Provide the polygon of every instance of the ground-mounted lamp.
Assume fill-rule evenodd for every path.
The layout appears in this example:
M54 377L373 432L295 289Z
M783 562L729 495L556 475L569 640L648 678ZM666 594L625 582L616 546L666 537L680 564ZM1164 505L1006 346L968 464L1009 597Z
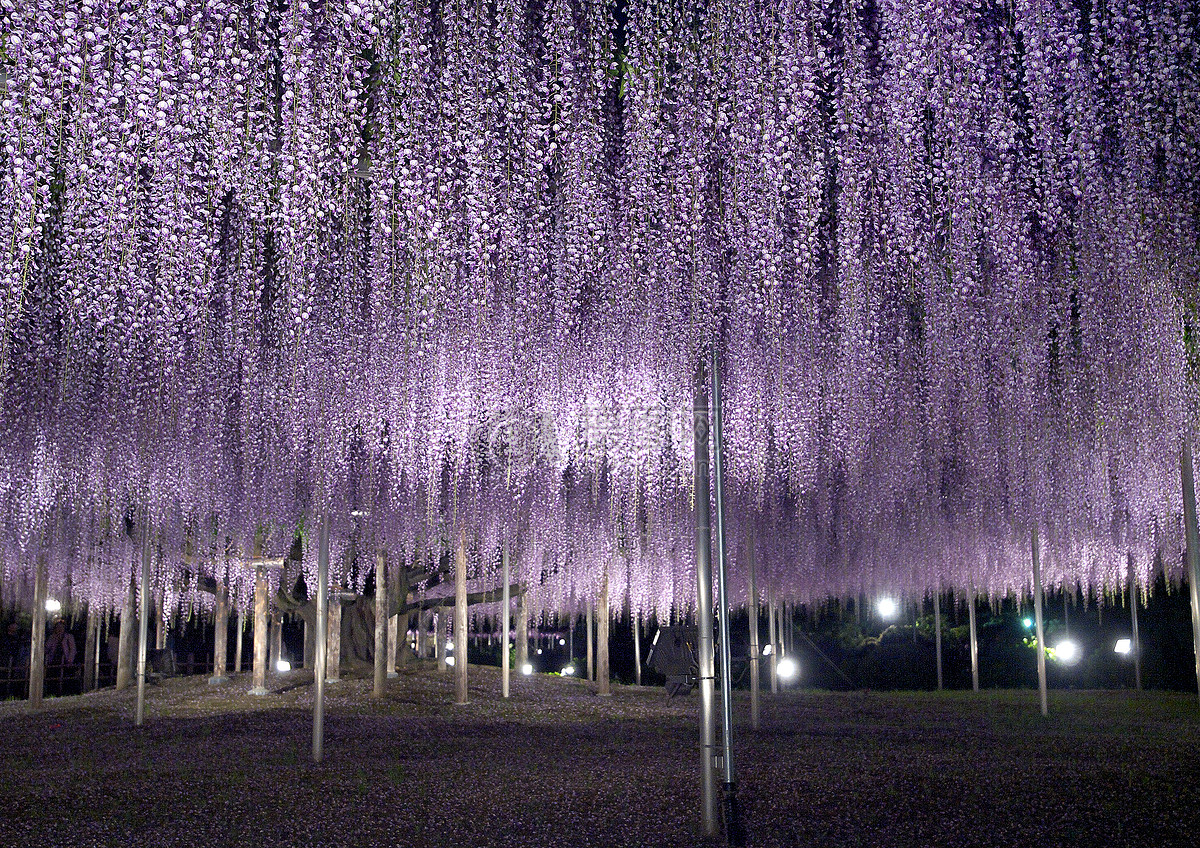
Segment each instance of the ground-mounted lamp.
M526 662L522 665L521 669L521 673L525 676L529 676L533 674L534 669L531 663Z
M773 645L770 643L766 643L762 648L762 656L766 657L771 655L773 651Z
M562 668L561 673L562 676L573 676L575 673L575 669L573 665L567 665Z
M1021 621L1023 627L1028 630L1033 628L1035 623L1034 618L1026 616Z
M283 659L281 659L276 662L276 668L277 672L282 673L290 672L292 668L290 661Z
M52 615L55 615L61 612L62 608L62 604L59 600L52 598L47 598L44 605L45 612Z
M885 597L879 600L876 605L877 612L882 619L889 620L895 617L899 611L899 605L895 599Z
M1132 653L1133 649L1132 640L1129 638L1121 638L1116 641L1114 648L1115 653L1123 655L1128 655Z
M455 657L452 655L448 655L445 659L445 665L452 667L455 665Z
M779 660L777 667L777 674L781 680L788 681L795 679L799 671L797 663L791 657L785 657Z
M1067 665L1073 664L1079 660L1081 656L1081 650L1078 643L1069 639L1065 639L1054 645L1054 656L1060 662Z

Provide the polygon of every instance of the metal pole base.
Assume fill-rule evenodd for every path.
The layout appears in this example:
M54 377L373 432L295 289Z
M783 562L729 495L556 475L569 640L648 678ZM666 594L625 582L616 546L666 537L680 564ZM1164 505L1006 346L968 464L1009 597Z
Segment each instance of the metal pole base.
M208 679L208 685L219 685L228 682L230 678L226 676L213 676Z
M746 844L746 836L740 814L736 791L738 783L734 782L722 783L722 802L721 809L723 828L726 839L726 845L735 848L743 848Z
M254 696L264 696L270 694L269 690L263 687L254 687L248 691L248 694Z

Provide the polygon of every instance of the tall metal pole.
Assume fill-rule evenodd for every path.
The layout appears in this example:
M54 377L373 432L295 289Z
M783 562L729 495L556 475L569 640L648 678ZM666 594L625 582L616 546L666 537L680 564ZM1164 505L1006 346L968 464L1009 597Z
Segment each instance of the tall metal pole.
M502 549L502 593L501 642L502 698L510 698L510 676L511 672L510 647L511 614L510 579L510 552L506 543Z
M705 835L711 837L718 833L718 798L715 768L716 749L714 661L709 466L709 422L708 395L702 363L697 372L694 388L693 422L694 428L694 491L697 598L697 653L702 745L701 780L702 823Z
M1185 437L1181 454L1181 475L1183 494L1186 547L1190 593L1197 686L1200 692L1200 532L1197 525L1197 512L1194 481L1193 459L1190 444Z
M1128 595L1130 604L1132 639L1131 651L1134 663L1135 691L1141 691L1142 687L1140 663L1140 642L1138 624L1138 594L1134 569L1134 559L1131 550L1128 554Z
M722 711L723 777L723 815L727 844L741 844L732 753L732 664L730 638L728 583L726 567L726 548L724 518L722 409L720 365L715 345L710 352L710 360L712 389L713 441L712 445L715 489L718 595L717 606L719 613Z
M143 519L142 536L142 556L140 580L138 660L137 665L137 696L135 716L135 726L142 726L144 721L144 709L149 611L150 606L149 589L149 574L151 551L151 539L149 523L149 509L147 508Z
M329 523L328 516L322 516L319 524L318 549L317 610L316 608L314 685L315 691L313 713L313 736L312 753L314 762L319 763L323 760L324 703L327 666L328 590L329 550Z
M641 614L639 610L637 613L631 613L631 620L633 640L635 656L635 684L641 687L642 671L642 663L640 641Z
M37 710L41 707L44 693L46 642L45 632L46 626L46 609L48 576L45 554L39 554L36 565L30 651L30 662L28 698L31 709Z
M976 595L973 587L968 598L969 638L973 692L979 692L980 688L978 645L976 622Z
M935 591L934 600L935 638L936 643L935 650L937 670L937 688L940 692L943 688L942 634L940 606L940 587Z
M376 556L376 565L375 574L376 580L373 676L372 698L384 697L387 677L388 626L387 559L384 551L377 551Z
M467 567L465 545L465 530L461 529L455 557L455 611L453 628L455 659L454 669L455 687L455 703L461 705L468 704L468 667L466 573Z
M749 574L749 607L748 611L750 647L751 721L752 729L757 730L760 725L760 658L759 631L759 605L756 581L756 554L755 547L756 537L752 527L748 532L747 551Z
M1038 528L1035 522L1031 534L1032 559L1034 578L1034 595L1037 648L1037 664L1041 712L1043 716L1048 715L1048 705L1043 621L1043 589L1041 571L1041 560Z

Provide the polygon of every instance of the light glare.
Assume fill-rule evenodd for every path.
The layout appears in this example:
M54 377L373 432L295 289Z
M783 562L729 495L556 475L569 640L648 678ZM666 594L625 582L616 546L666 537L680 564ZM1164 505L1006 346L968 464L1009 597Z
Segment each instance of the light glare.
M533 665L527 662L521 666L521 673L526 676L529 676L533 674Z
M878 600L877 607L878 614L884 619L890 619L896 616L898 612L898 604L894 599L888 598Z
M281 673L290 671L292 667L290 661L281 659L277 661L276 666L276 670Z
M56 614L60 612L62 608L61 602L53 598L48 598L45 602L45 609L47 613Z
M1117 654L1127 655L1132 652L1132 641L1128 638L1122 638L1117 640L1114 649Z
M777 665L777 673L780 679L785 680L790 680L796 677L798 673L798 667L794 660L785 657L780 660Z
M1061 662L1065 664L1072 664L1077 661L1080 657L1081 652L1078 644L1072 640L1067 639L1058 643L1054 649L1055 657Z

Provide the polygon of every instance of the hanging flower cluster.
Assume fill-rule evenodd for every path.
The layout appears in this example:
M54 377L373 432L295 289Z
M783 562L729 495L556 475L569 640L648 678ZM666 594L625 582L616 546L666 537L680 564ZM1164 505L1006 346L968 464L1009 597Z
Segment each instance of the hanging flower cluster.
M1189 0L956 2L880 0L773 0L684 4L647 0L417 0L0 0L0 555L6 584L24 584L39 557L48 561L52 590L115 608L123 600L149 512L157 586L193 603L200 572L228 581L239 604L250 597L247 557L286 554L302 528L305 574L314 571L316 516L331 516L337 581L362 585L350 551L380 545L406 561L438 556L468 533L482 586L494 580L502 544L542 610L568 609L607 582L614 602L664 612L693 602L691 394L705 351L715 344L724 362L731 570L738 598L753 562L762 589L798 601L883 587L916 593L937 586L996 593L1029 585L1029 528L1043 528L1047 581L1118 587L1130 552L1144 584L1157 557L1174 569L1181 541L1178 451L1190 422L1186 329L1200 281L1200 10Z

